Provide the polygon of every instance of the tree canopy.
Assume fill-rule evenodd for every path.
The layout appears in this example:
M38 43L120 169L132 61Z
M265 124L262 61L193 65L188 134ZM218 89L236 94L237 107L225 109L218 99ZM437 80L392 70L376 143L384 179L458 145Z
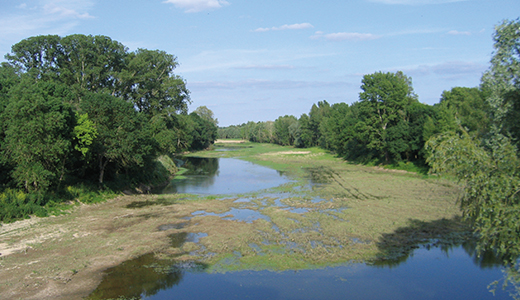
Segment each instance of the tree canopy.
M156 165L155 160L159 155L168 155L188 150L198 150L209 147L216 138L217 124L210 109L199 109L200 117L197 113L188 114L188 106L191 102L185 80L173 72L178 64L175 56L160 50L139 49L131 52L122 44L106 36L97 36L77 34L63 37L52 35L30 37L13 45L11 53L6 55L7 62L0 64L0 166L2 170L0 178L0 193L7 189L21 189L22 193L36 194L40 205L48 193L66 194L64 186L93 183L103 188L110 186L121 188L147 182L152 179ZM20 201L9 196L0 203L0 209L7 205L11 216L19 215L16 211Z

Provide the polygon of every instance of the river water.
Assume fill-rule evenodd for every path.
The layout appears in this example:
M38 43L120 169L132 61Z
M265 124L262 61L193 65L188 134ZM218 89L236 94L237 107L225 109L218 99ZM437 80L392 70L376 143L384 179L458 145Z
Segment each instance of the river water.
M172 265L170 261L160 261L150 254L128 261L117 267L107 270L105 278L96 291L91 295L91 299L105 299L122 297L142 299L511 299L509 292L501 289L504 278L504 270L499 260L492 257L476 257L474 247L469 243L446 248L420 246L405 259L387 264L373 265L358 263L308 270L275 272L271 271L242 271L219 273L210 273L205 271L207 266L193 262ZM217 194L224 195L245 193L275 187L291 181L282 174L274 170L236 159L225 159L189 158L183 165L191 170L184 174L185 179L175 181L165 189L165 193ZM183 233L174 237L177 243L181 244L187 241L196 242L204 235ZM499 282L494 295L490 290L490 283ZM255 215L255 211L249 211L250 215L243 216L244 220Z

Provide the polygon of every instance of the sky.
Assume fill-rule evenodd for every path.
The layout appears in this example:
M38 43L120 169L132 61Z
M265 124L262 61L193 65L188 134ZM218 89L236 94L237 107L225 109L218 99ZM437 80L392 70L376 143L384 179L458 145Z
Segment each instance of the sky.
M237 125L251 121L273 121L280 116L307 114L314 103L325 100L332 104L342 102L350 104L358 100L362 77L376 72L402 72L412 78L413 87L421 102L431 105L439 102L442 92L458 86L475 87L479 85L482 73L488 69L493 50L493 28L504 20L516 20L520 15L520 0L510 0L257 0L29 0L25 1L3 0L0 6L0 62L16 42L32 36L52 34L63 36L72 34L105 35L123 44L133 51L139 48L165 51L176 56L179 64L174 73L186 79L191 98L190 111L204 105L213 111L221 126Z

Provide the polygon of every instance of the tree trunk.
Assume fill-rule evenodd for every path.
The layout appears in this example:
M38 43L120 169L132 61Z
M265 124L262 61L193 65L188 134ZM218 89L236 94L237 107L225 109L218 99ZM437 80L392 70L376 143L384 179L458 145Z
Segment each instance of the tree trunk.
M107 165L109 161L108 159L103 162L103 156L100 156L99 159L99 169L100 167L99 184L102 185L103 185L104 172Z

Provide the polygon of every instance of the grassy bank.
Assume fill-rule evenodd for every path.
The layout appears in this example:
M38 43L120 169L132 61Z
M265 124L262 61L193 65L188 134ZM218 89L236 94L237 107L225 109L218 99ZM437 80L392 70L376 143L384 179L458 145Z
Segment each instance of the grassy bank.
M217 144L216 150L226 147L226 151L203 151L191 155L210 157L236 157L275 169L291 179L289 183L272 189L240 195L216 196L198 196L181 194L125 196L99 204L76 206L69 214L47 218L36 218L0 226L0 298L49 299L79 299L89 294L101 281L103 270L147 253L155 253L154 258L165 260L194 260L204 263L209 271L217 272L247 269L264 269L279 270L312 268L358 261L380 262L402 258L418 245L434 239L440 243L456 242L466 237L467 228L459 220L460 213L456 201L459 189L451 183L440 179L411 173L349 164L319 149L297 149L269 144L240 143L231 147L227 144ZM254 220L240 220L240 213L258 214ZM200 237L195 240L189 239L190 235Z

